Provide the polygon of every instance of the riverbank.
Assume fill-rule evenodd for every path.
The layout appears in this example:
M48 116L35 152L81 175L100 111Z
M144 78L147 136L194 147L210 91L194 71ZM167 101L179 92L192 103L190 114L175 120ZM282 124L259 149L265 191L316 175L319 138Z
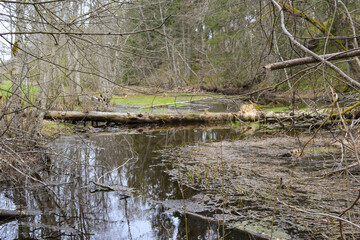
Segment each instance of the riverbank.
M311 139L311 134L304 133L292 135L281 133L249 136L232 142L227 141L174 148L163 152L163 161L172 163L174 168L167 171L174 179L189 187L197 189L202 193L202 197L196 200L206 211L197 212L197 214L210 216L220 222L224 222L229 226L238 227L258 232L281 239L334 239L339 237L339 222L333 216L337 216L353 202L358 194L355 190L358 186L356 178L358 171L342 172L328 176L327 173L341 167L354 163L354 156L347 150L346 159L341 151L341 136L334 137L335 132L323 132L315 139ZM352 229L351 224L343 224L344 232L356 238L360 237L358 229ZM356 206L346 217L356 224L360 220L356 212L360 209ZM303 156L299 156L302 146L309 141Z

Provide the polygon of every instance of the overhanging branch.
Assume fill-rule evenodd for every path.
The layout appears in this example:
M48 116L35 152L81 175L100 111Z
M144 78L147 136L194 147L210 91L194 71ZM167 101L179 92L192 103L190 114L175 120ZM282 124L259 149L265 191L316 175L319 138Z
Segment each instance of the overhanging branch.
M280 62L272 63L265 66L263 67L267 70L276 70L295 66L313 63L319 62L319 60L314 57L310 57L298 58ZM358 56L360 55L360 48L356 48L358 49L352 49L352 50L334 53L322 55L320 57L327 60L327 61L331 60L335 60L353 57Z
M283 31L288 37L293 44L301 49L301 50L310 55L315 59L334 70L336 72L342 77L350 84L359 88L360 88L360 83L356 81L352 78L346 74L339 68L329 61L323 57L315 53L298 42L294 37L287 29L285 25L285 19L283 11L283 9L277 1L273 0L272 0L273 4L278 8L280 12L281 26Z

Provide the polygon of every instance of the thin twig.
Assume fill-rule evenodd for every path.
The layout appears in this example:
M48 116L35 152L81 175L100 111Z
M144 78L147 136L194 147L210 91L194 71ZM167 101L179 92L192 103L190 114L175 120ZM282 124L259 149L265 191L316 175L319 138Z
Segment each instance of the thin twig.
M114 191L115 191L115 189L107 185L101 184L92 180L88 182L95 184L93 185L95 185L105 189L105 190Z
M341 217L348 211L353 208L358 201L359 201L360 197L360 188L356 189L357 192L358 190L358 195L357 197L350 206L343 211L339 216L340 217ZM343 240L345 240L345 238L343 234L342 221L343 220L339 220L339 226L341 238Z
M316 215L328 217L333 218L340 221L340 220L346 222L355 227L359 229L360 229L360 225L354 223L348 220L334 215L323 213L313 212L302 209L285 203L277 199L278 201L284 205L296 210L302 212L312 215Z
M11 35L67 35L88 36L121 36L134 35L146 32L151 32L162 27L165 23L171 16L172 15L168 15L161 24L153 28L141 30L130 32L122 32L124 33L116 32L80 32L50 31L20 31L12 32L12 31L0 33L0 36Z

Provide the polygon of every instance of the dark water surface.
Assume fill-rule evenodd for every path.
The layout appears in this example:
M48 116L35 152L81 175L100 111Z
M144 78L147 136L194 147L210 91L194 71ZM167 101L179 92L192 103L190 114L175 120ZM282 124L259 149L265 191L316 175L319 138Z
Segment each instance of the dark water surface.
M49 189L27 180L22 187L3 188L0 193L0 208L13 209L28 209L40 211L39 215L10 220L0 225L0 239L185 239L187 229L189 239L219 239L221 228L218 224L212 224L194 217L189 217L186 228L183 214L168 211L159 202L169 199L181 199L182 195L177 182L171 181L169 176L163 171L172 166L163 164L158 150L175 146L203 142L217 141L236 137L236 132L230 128L220 130L173 130L144 133L115 132L87 134L57 139L53 145L54 152L58 153L51 161L51 167L45 171L40 171L38 178L49 184L53 184ZM123 199L122 191L105 192L103 191L91 193L96 187L91 180L120 189L125 187L133 189L133 197ZM242 235L234 231L228 231L225 239L249 239L248 235ZM196 193L189 189L185 189L185 197L190 197Z

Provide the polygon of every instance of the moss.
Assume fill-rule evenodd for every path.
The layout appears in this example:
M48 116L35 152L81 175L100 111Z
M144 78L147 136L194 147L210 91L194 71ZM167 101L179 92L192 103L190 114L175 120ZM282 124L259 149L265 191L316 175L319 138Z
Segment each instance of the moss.
M285 111L289 110L289 107L287 106L276 106L278 107L268 108L264 108L265 111L269 111L278 112Z
M309 148L304 150L305 153L316 153L318 152L322 153L331 152L335 150L331 147L328 148Z
M268 125L268 124L257 122L251 122L249 123L248 123L250 127L257 128L263 127L267 127Z
M232 128L239 128L240 126L240 121L235 121L230 124L232 124Z
M257 233L261 233L267 236L272 236L272 238L279 239L288 240L286 239L291 239L291 237L283 231L274 229L271 225L271 220L269 217L268 221L256 222L247 221L235 223L234 224L235 227L244 228L248 230L253 231Z
M164 108L144 108L139 111L142 113L157 114L164 114L169 113L169 112L168 108L162 107ZM177 106L180 106L180 104L177 104Z
M114 105L127 105L148 106L155 105L168 104L172 104L177 102L181 102L202 99L212 95L201 96L197 96L193 94L185 93L180 93L182 94L176 93L178 94L162 95L144 95L122 96L114 96L111 100L111 104Z
M75 125L59 123L45 120L42 125L41 133L44 137L49 138L56 138L62 135L71 135L75 133Z

